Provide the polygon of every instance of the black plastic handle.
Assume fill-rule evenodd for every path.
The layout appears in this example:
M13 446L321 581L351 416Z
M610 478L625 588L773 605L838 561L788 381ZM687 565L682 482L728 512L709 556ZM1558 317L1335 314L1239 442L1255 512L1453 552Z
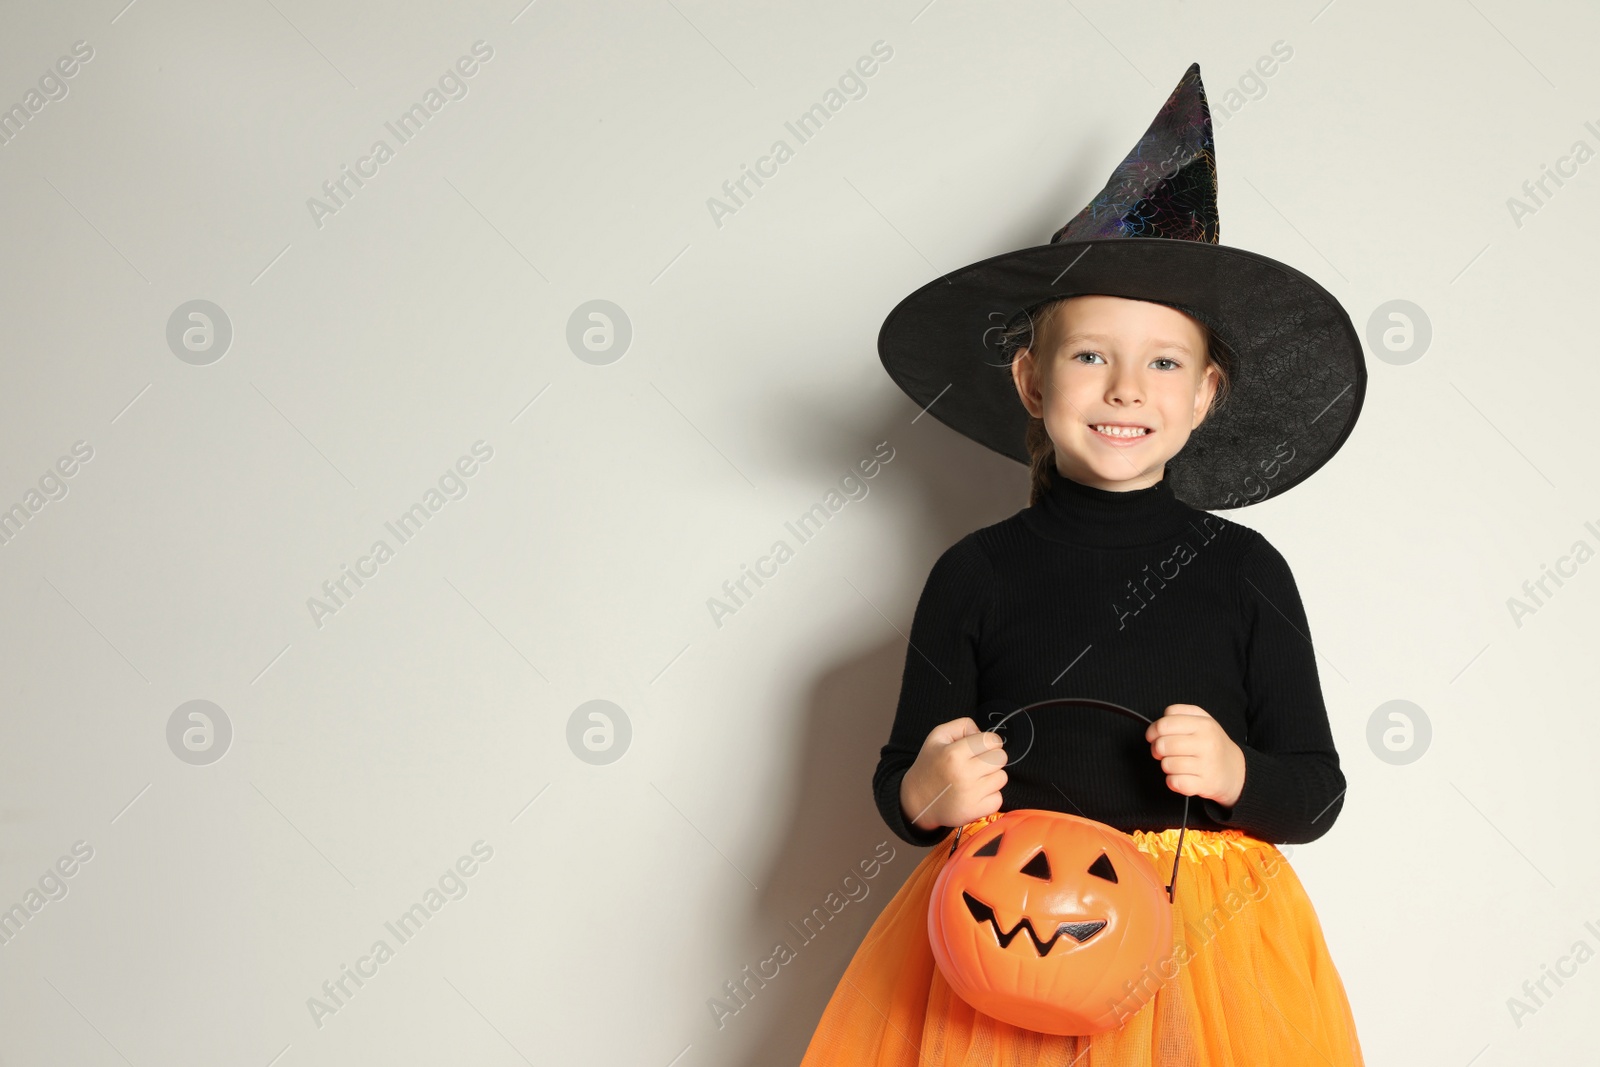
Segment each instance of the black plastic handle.
M1094 698L1064 697L1040 700L1018 708L1002 717L996 728L1012 716L1050 705L1067 704L1096 708L1117 713L1149 725L1155 720L1135 710L1119 704ZM1190 797L1185 794L1184 803L1184 812L1174 858L1173 871L1166 889L1170 904L1173 899L1182 844L1186 831ZM959 827L951 846L951 855L955 850L961 835Z

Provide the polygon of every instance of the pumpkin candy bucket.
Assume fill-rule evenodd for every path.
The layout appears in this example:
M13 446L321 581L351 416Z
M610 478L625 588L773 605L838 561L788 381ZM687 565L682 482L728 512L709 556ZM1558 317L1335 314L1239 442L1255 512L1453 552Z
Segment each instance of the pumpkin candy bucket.
M1187 797L1171 881L1164 887L1152 863L1128 835L1104 823L1056 811L1024 809L1003 812L962 839L959 829L929 899L928 930L935 963L952 990L975 1009L1012 1025L1048 1034L1082 1036L1117 1029L1127 984L1142 981L1172 949L1171 901L1188 809ZM1059 697L1026 705L1012 715L1050 704L1071 703L1115 711L1149 724L1149 717L1106 701Z

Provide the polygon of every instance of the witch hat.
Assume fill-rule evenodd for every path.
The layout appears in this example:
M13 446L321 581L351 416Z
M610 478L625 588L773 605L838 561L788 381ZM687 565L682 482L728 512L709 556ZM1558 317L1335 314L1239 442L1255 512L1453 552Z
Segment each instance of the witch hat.
M1227 400L1213 410L1166 465L1166 478L1178 498L1201 511L1242 507L1283 492L1312 475L1341 447L1357 420L1365 394L1366 370L1360 340L1346 311L1332 294L1301 271L1265 256L1220 244L1212 124L1197 62L1188 70L1138 143L1095 197L1044 244L1003 254L967 266L916 289L889 313L878 335L879 356L891 378L915 402L954 430L1025 465L1031 461L1024 440L1029 416L1018 396L1001 336L1040 305L1066 296L1100 294L1157 302L1181 309L1210 328L1230 352L1231 385Z

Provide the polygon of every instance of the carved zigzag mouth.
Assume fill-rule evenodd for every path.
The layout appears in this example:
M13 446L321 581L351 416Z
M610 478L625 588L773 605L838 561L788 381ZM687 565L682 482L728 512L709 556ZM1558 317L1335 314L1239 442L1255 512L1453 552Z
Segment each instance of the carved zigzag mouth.
M1026 929L1038 955L1046 956L1063 933L1082 944L1102 931L1107 924L1104 920L1060 923L1048 941L1041 942L1029 919L1024 917L1008 932L1002 932L999 927L993 909L963 890L962 896L973 918L980 923L986 921L991 925L1002 948L1007 948L1020 931Z

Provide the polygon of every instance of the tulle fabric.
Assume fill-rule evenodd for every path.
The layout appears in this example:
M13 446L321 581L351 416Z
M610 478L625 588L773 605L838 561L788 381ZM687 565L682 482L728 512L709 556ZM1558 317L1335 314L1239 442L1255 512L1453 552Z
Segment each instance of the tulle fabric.
M1046 1035L1012 1026L973 1010L952 991L936 967L928 940L927 917L933 885L950 852L949 838L929 851L872 925L827 1005L800 1067L1166 1067L1250 1067L1294 1063L1349 1067L1363 1064L1352 1013L1310 901L1289 863L1275 846L1235 830L1190 830L1184 836L1175 894L1174 950L1126 1000L1126 1019L1118 1030L1082 1037ZM1152 858L1164 884L1171 874L1178 830L1130 833L1136 846ZM967 823L967 834L995 817Z

